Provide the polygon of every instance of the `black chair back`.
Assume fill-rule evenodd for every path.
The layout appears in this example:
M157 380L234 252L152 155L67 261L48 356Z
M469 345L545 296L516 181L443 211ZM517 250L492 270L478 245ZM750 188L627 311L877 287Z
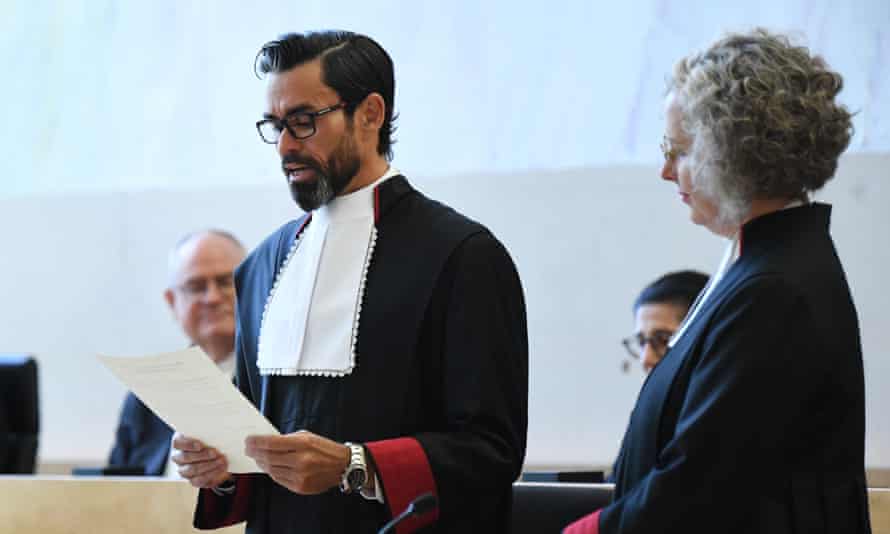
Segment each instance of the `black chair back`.
M26 355L0 354L0 473L17 474L31 474L35 469L39 430L39 422L38 381L37 364L33 357Z
M614 485L610 484L544 483L534 483L518 482L513 485L512 520L512 534L559 534L566 525L608 504L611 500Z

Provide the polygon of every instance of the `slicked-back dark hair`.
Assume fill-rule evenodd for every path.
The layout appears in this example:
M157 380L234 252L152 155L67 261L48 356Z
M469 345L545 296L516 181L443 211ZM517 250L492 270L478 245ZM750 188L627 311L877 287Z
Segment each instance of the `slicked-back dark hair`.
M634 313L641 306L647 304L671 304L683 308L685 314L706 284L709 278L706 274L692 270L684 270L665 274L644 288L634 303L633 307Z
M280 73L321 57L322 81L336 91L346 105L346 113L351 117L358 105L370 94L375 92L381 95L385 104L384 121L379 131L377 152L388 160L392 160L393 135L395 131L394 98L395 83L393 62L390 56L379 44L369 37L352 32L335 30L286 34L263 45L255 58L254 71L261 77L269 73Z

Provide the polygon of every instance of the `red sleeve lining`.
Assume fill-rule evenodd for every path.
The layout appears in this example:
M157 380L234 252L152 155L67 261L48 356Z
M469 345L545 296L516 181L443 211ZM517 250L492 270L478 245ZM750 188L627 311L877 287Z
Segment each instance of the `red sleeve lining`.
M413 438L397 438L395 439L365 443L376 469L377 476L381 483L387 505L392 517L398 516L416 497L429 492L438 498L434 477L425 452L419 442ZM420 517L411 518L401 523L397 528L397 534L408 534L438 520L439 510L438 505L434 510Z
M570 524L563 530L563 534L599 534L599 517L602 509L595 512L584 517Z
M201 489L199 493L198 502L194 520L194 527L201 529L214 529L232 525L246 520L248 515L251 491L252 479L250 475L235 475L235 492L230 496L219 496L209 489Z

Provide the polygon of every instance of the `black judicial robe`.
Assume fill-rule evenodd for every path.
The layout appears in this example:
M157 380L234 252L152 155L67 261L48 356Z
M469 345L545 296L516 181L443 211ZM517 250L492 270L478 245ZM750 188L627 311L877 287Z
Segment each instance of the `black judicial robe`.
M616 464L614 502L566 531L573 533L689 533L710 532L775 534L870 533L864 466L864 376L857 316L842 267L829 234L830 206L815 204L772 213L748 222L741 231L741 256L730 268L687 331L650 374L640 392Z
M133 393L128 393L123 404L116 433L116 438L108 462L112 466L144 466L146 475L159 476L164 474L169 456L173 430L140 401Z
M288 223L264 241L236 271L238 387L283 434L306 429L334 440L365 443L380 477L387 504L340 493L337 487L317 496L298 496L261 474L238 476L236 495L220 497L205 489L200 494L195 519L196 528L214 528L247 519L247 533L373 533L416 496L431 488L440 502L434 523L415 522L398 532L508 532L512 482L518 477L524 457L527 425L527 338L524 300L518 275L508 253L487 229L414 190L401 175L380 184L375 192L376 247L370 264L359 325L355 370L345 377L259 376L256 364L257 343L262 312L276 275L307 217Z

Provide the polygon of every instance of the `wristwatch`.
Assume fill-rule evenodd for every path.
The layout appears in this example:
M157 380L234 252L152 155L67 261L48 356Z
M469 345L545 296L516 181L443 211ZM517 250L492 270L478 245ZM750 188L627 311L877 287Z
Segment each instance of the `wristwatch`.
M345 444L350 450L350 461L341 478L340 489L343 493L348 494L355 492L360 492L367 482L368 474L365 450L361 444L357 444L346 442Z

